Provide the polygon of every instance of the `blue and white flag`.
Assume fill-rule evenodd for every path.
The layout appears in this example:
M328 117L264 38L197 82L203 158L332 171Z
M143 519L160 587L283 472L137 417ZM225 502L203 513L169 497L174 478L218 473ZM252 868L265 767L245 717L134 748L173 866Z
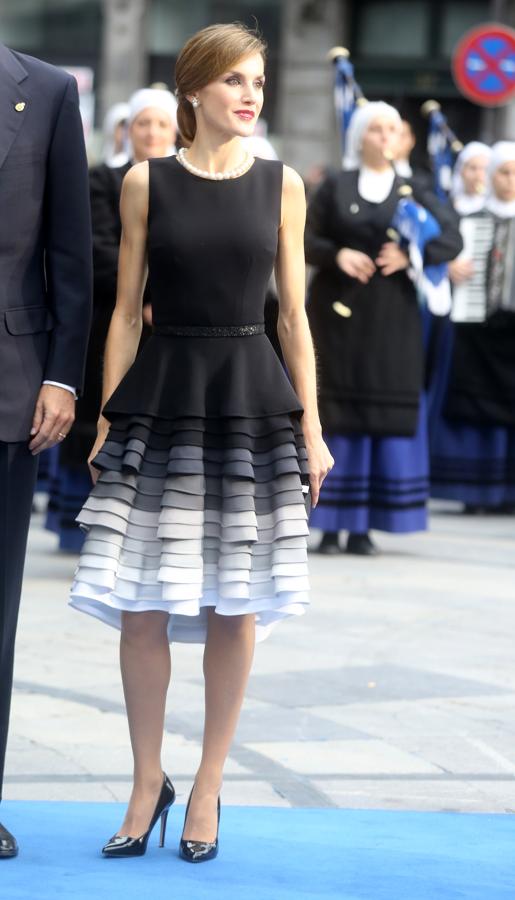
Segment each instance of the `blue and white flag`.
M449 139L447 122L440 110L433 110L429 115L429 126L427 148L435 178L435 193L440 200L444 201L448 199L452 183L452 175L456 154L453 150Z
M356 83L354 77L354 67L348 58L343 56L339 56L334 60L335 70L334 101L341 139L342 157L345 153L346 133L356 106L357 99L362 96L361 92Z
M451 295L447 264L431 265L424 266L424 250L426 245L441 234L440 225L432 214L412 198L404 198L399 200L391 227L398 237L398 243L408 253L409 259L408 273L431 312L435 315L443 316L449 314L451 307Z

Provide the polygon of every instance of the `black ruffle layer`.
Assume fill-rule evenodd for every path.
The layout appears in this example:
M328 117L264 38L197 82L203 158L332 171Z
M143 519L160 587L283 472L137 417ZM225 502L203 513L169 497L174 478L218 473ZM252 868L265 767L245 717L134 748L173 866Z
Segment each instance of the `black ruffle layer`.
M258 418L288 413L301 417L302 407L266 335L246 337L211 338L188 338L153 335L144 348L104 408L104 415L111 420L120 415L138 414L160 419L240 417Z

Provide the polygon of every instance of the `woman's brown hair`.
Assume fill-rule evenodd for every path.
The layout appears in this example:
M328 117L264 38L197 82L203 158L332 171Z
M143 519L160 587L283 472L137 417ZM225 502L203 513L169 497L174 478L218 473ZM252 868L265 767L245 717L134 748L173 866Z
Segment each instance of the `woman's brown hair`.
M211 25L199 31L188 40L180 52L175 67L176 94L178 103L177 117L178 127L183 142L189 144L193 141L196 131L196 122L193 108L187 96L202 88L232 68L237 61L259 52L265 59L266 45L258 33L239 23Z

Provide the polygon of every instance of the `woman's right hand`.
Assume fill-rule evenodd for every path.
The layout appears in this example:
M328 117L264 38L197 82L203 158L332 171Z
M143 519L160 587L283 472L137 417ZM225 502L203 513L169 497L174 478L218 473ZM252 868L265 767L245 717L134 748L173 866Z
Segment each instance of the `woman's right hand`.
M366 254L362 252L348 248L343 248L336 254L336 262L339 268L346 274L351 277L356 279L362 283L367 284L374 274L376 270L376 266L372 259Z
M110 425L110 421L100 415L97 425L97 437L88 458L88 465L93 484L95 484L100 474L99 470L92 465L92 462L102 447L106 440Z
M452 283L456 285L462 284L474 276L474 265L471 259L463 258L457 258L450 262L448 266L449 276Z

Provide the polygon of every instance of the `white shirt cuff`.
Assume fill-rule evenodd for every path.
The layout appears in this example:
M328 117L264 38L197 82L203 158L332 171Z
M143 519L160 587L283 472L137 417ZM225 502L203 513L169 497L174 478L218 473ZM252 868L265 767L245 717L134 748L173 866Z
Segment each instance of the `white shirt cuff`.
M45 384L55 386L66 390L72 393L76 399L77 396L75 388L71 386L61 383L54 381L46 380L42 382Z

